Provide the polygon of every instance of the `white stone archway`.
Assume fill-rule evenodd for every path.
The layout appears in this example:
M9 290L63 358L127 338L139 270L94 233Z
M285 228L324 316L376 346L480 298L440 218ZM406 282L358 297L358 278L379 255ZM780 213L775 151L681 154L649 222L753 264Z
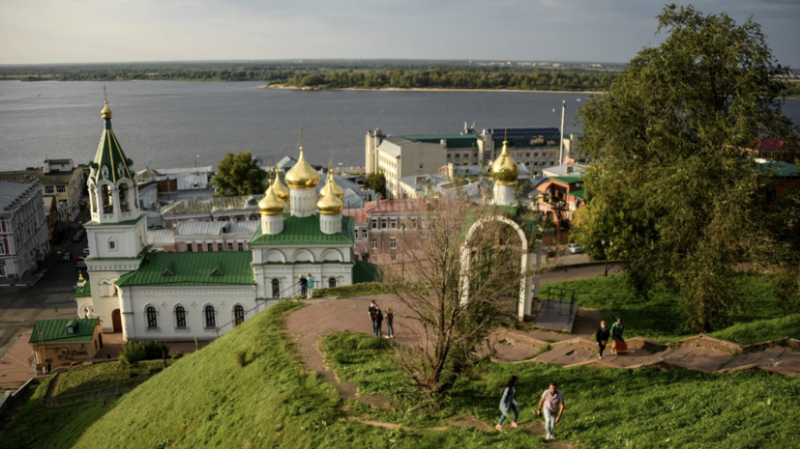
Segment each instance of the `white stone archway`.
M467 273L470 268L471 258L469 243L475 231L485 224L492 221L498 221L506 224L516 231L522 243L521 272L524 275L520 281L520 290L517 308L517 317L521 322L526 315L532 315L532 300L535 280L536 284L535 290L538 295L538 279L531 270L531 266L535 264L535 270L539 272L541 261L539 251L531 251L538 248L538 244L532 245L536 248L531 247L523 231L517 223L505 217L498 215L481 219L472 225L467 233L465 242L462 248L461 259L462 278L461 303L466 304L469 300L469 277Z

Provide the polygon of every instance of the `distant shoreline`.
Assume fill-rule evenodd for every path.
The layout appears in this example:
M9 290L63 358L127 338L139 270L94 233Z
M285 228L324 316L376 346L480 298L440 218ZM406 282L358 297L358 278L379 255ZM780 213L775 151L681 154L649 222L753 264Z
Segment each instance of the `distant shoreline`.
M259 88L268 89L298 90L313 91L396 91L403 92L407 91L422 92L501 92L524 93L550 93L573 94L605 94L605 92L599 91L565 91L543 90L527 90L505 89L455 89L433 88L396 88L392 87L388 88L342 88L320 89L305 89L295 86L288 86L281 84L275 84L271 85L260 85Z

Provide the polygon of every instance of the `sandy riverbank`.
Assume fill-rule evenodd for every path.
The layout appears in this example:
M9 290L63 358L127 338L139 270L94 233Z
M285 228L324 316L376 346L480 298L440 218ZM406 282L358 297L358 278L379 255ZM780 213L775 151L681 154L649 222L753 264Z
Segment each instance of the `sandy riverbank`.
M406 92L410 91L429 92L498 92L521 93L550 93L573 94L603 94L606 92L598 91L563 91L541 90L517 90L495 89L453 89L431 88L346 88L324 89L305 89L295 86L288 86L281 84L275 84L273 85L262 85L257 87L262 88L274 89L297 90L325 90L358 91L397 91Z

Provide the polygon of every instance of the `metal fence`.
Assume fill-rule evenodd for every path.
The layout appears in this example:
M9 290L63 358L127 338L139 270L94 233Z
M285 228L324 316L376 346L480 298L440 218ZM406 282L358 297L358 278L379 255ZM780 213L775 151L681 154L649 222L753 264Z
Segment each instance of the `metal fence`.
M539 301L542 305L542 311L550 312L570 316L574 311L577 306L575 299L576 290L553 287L545 287L543 298ZM564 304L566 302L569 304Z

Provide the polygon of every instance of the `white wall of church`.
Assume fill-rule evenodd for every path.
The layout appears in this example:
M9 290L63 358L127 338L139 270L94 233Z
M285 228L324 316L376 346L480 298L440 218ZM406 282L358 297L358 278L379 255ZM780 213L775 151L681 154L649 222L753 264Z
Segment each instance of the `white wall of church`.
M137 256L147 244L147 236L146 221L143 217L139 222L132 226L87 226L87 236L89 247L91 257L100 258L128 258Z
M231 323L235 318L234 311L238 304L246 311L245 320L252 318L256 312L250 310L256 307L256 286L213 286L191 287L122 287L121 289L123 308L122 313L125 338L129 341L155 340L164 341L183 341L196 339L201 340L211 340L217 338L217 329L220 336L234 327ZM147 309L152 306L156 312L154 328L148 322ZM179 326L176 313L180 306L185 312L185 326ZM206 312L208 306L214 308L214 317L213 326L208 326Z
M300 294L299 275L307 276L310 272L315 279L315 289L330 287L332 278L336 286L352 285L352 277L353 267L352 263L331 263L300 263L292 265L270 265L254 266L255 277L258 285L257 294L259 298L290 298Z

